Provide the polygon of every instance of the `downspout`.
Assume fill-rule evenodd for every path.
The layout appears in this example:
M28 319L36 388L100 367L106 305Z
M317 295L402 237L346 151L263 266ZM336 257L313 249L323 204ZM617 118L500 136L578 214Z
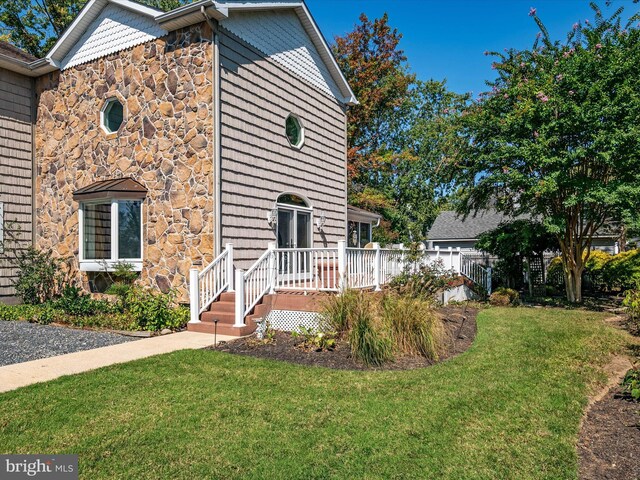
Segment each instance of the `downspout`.
M218 25L207 15L205 7L201 5L201 12L212 31L212 40L213 58L212 67L213 111L213 178L214 200L214 229L213 233L214 239L213 243L214 247L214 258L222 253L222 227L221 216L222 212L221 189L222 185L221 172L221 134L220 79L220 63L219 46Z

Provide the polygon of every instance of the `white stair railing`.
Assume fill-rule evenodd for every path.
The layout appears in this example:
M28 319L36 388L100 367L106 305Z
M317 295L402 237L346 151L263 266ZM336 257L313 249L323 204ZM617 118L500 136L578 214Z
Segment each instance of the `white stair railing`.
M266 294L272 290L275 259L274 251L276 245L272 243L269 248L246 272L242 270L236 270L235 322L233 326L240 327L245 325L244 320L254 307L262 298Z
M463 254L460 254L460 273L479 285L490 295L492 291L492 271L491 267L484 267L475 262Z
M200 314L206 310L214 300L215 301L224 290L233 291L233 248L232 244L227 244L225 250L201 271L194 269L190 269L190 323L200 323Z

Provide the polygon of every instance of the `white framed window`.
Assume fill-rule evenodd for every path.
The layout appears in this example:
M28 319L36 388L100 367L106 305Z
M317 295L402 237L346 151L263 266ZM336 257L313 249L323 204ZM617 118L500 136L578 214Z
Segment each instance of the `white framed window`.
M305 138L305 130L300 119L297 115L293 114L289 114L286 119L285 124L285 134L291 146L298 149L302 148Z
M363 248L372 241L372 223L359 221L349 220L348 223L348 233L347 242L349 247Z
M139 199L106 199L80 202L79 213L79 258L81 271L98 271L111 270L117 262L124 262L132 264L135 271L142 270L143 246L142 214L143 202Z
M107 100L101 109L100 118L101 126L106 133L116 133L124 121L124 106L117 98L113 97L108 99Z

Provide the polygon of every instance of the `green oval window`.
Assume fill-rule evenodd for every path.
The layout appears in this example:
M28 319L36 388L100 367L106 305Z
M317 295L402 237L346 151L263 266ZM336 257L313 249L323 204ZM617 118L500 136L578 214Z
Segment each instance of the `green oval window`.
M117 132L123 122L124 113L122 104L116 99L112 99L107 101L103 109L102 116L102 123L105 130L109 133Z
M298 118L295 115L291 114L287 117L285 126L286 128L286 135L289 142L293 147L300 148L304 141L304 133L303 128Z

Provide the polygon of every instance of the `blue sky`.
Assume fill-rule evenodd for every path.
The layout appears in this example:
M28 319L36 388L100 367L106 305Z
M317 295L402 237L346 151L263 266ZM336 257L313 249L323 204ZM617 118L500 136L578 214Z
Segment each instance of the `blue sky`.
M587 1L565 0L346 0L307 0L307 4L327 40L332 41L335 35L343 35L352 30L361 12L366 13L370 19L379 17L386 11L389 15L389 23L403 34L401 46L405 51L412 70L423 80L431 78L439 80L447 78L449 89L460 92L472 92L476 95L486 89L484 81L494 76L491 66L492 58L484 55L485 50L501 51L508 47L523 48L531 47L539 28L528 14L531 7L535 7L539 16L544 22L553 38L564 39L575 21L594 18ZM605 13L624 5L627 15L639 8L630 0L616 0L611 8L605 8L605 0L599 0L599 4Z

